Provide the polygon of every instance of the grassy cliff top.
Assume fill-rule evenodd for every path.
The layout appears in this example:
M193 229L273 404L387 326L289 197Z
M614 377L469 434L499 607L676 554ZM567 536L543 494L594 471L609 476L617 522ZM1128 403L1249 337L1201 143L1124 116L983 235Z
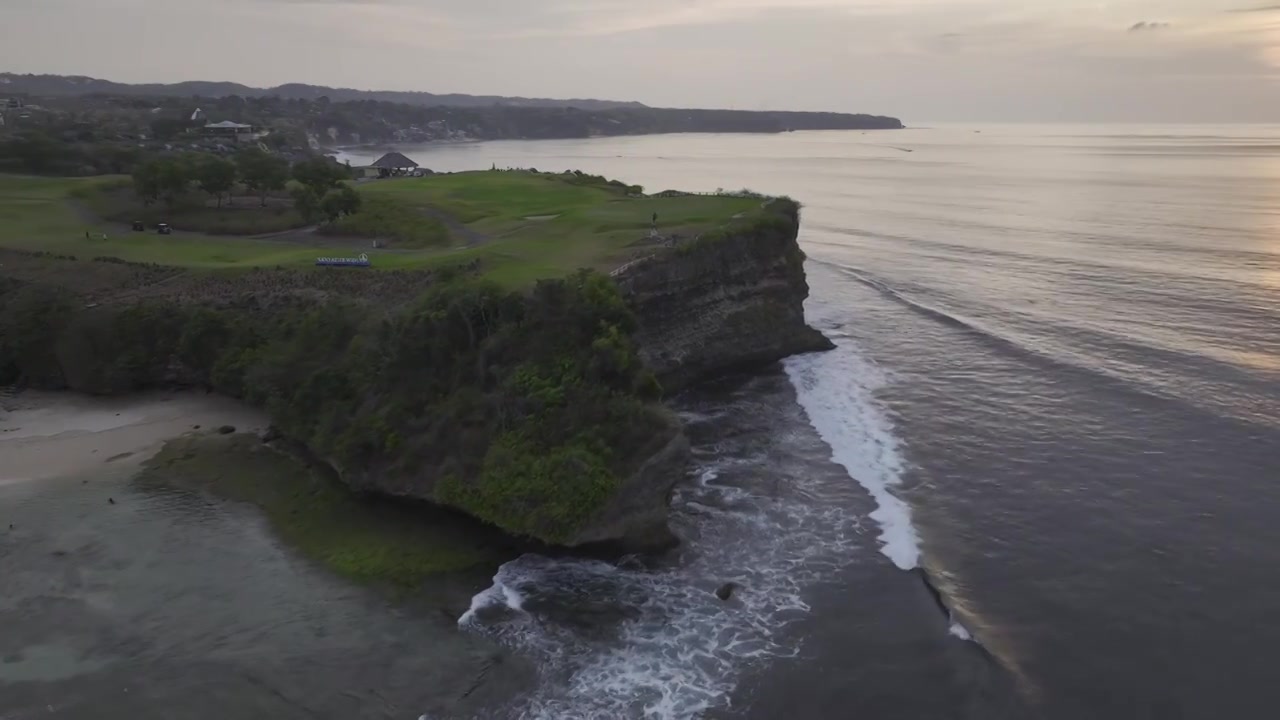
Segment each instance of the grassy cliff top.
M513 288L542 278L562 276L578 268L610 269L661 244L648 236L653 215L657 213L659 234L687 239L760 211L759 198L701 195L658 197L637 195L624 185L582 175L502 170L361 182L355 186L365 199L365 210L349 219L351 227L319 233L307 228L256 236L224 236L181 231L163 237L152 230L134 233L126 223L104 220L92 201L98 192L124 192L125 178L62 179L0 175L0 248L41 251L87 259L103 256L201 270L284 266L307 268L320 256L348 257L366 252L376 270L444 267L478 261L486 276ZM373 249L373 237L412 235L418 225L433 228L443 240L426 247L411 247L391 241ZM347 268L319 268L315 272L344 273L370 271ZM253 213L251 206L218 209L219 213Z

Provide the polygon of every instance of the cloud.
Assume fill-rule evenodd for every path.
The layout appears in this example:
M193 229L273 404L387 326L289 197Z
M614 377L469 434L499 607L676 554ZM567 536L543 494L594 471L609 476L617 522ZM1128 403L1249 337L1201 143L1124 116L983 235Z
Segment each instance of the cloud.
M1171 27L1170 23L1164 22L1156 22L1142 21L1133 25L1128 28L1128 32L1134 33L1139 32L1146 32L1163 30Z
M1229 13L1257 13L1280 12L1280 5L1272 5L1270 6L1266 6L1247 8L1240 8L1228 10Z

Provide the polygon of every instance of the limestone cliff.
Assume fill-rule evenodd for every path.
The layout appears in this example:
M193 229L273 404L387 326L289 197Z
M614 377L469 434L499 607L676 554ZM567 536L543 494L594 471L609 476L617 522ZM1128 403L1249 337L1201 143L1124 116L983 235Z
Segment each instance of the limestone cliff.
M612 275L641 324L635 336L643 360L655 371L668 394L726 372L763 365L799 353L830 349L831 342L805 323L803 305L809 291L803 266L804 256L798 245L799 207L793 200L781 199L766 202L761 216L667 249L618 269Z
M516 293L468 275L433 284L412 306L369 323L368 305L341 292L303 302L259 302L251 292L240 292L234 304L211 298L178 303L168 299L93 306L54 287L1 285L0 380L9 365L30 382L97 393L123 393L179 382L237 397L269 410L280 435L326 460L355 491L428 501L460 510L516 536L562 546L608 544L634 551L670 545L667 515L670 492L687 470L689 448L678 419L659 406L660 398L715 376L831 345L804 322L803 305L808 289L798 242L798 206L790 200L770 200L716 231L662 250L617 270L611 280L588 270Z

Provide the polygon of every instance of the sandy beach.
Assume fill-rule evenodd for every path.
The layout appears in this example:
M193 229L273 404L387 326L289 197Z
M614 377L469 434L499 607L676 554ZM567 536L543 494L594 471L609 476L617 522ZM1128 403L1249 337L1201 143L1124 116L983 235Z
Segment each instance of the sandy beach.
M166 440L200 429L207 430L230 424L240 431L261 431L269 425L266 415L233 400L212 395L185 392L157 393L118 398L100 398L68 393L27 392L0 400L0 485L81 474L109 464L125 463L138 464L155 454Z

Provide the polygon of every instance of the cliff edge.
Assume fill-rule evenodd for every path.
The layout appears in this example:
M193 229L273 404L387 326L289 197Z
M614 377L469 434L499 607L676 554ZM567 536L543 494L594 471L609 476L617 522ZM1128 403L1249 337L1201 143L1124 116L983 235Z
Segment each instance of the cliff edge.
M832 349L831 341L805 323L803 305L809 290L803 265L805 257L798 244L799 204L789 199L765 200L762 216L747 223L718 230L617 269L612 276L639 321L634 337L642 360L653 370L669 395L707 379L733 371L764 365L795 354Z

